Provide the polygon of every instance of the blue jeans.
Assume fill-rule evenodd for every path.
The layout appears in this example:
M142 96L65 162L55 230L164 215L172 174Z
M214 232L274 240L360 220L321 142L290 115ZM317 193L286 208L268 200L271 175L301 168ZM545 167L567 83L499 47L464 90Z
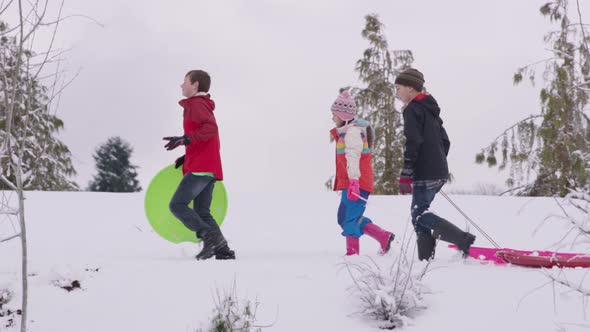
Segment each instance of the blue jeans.
M337 217L338 223L343 229L342 236L352 236L358 238L363 234L363 230L366 224L372 222L369 218L362 216L366 208L366 203L359 198L356 202L347 198L347 189L342 190L341 201L338 209L338 213ZM361 189L360 196L365 199L368 199L370 193Z
M439 223L442 218L433 213L428 211L431 203L444 184L442 183L434 187L430 187L424 184L414 185L413 189L411 211L412 223L417 234L420 233L431 235L431 230Z
M210 213L210 208L213 190L216 180L214 177L206 176L200 176L187 173L183 178L171 200L169 207L174 216L180 220L185 226L196 233L197 237L202 239L204 235L211 231L219 231L219 227ZM191 201L193 201L193 210L188 206Z

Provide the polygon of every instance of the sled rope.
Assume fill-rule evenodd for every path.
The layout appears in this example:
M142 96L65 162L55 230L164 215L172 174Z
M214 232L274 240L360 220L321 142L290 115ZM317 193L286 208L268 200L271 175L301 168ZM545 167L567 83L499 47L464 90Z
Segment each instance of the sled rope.
M480 227L470 218L457 206L443 190L440 191L443 197L453 206L465 217L467 221L473 225L485 238L489 240L491 244L495 246L497 249L501 249L501 247Z

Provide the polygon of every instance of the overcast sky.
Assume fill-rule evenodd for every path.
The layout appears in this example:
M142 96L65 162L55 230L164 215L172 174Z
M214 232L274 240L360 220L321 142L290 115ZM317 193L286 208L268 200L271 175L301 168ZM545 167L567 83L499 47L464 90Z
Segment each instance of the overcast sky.
M139 179L144 190L158 171L183 153L181 148L168 152L163 149L162 137L182 134L181 90L179 86L189 69L204 69L212 75L211 94L217 105L216 114L220 130L223 165L228 189L273 192L289 191L308 192L324 190L323 182L334 172L334 148L329 142L328 130L332 127L330 108L340 87L358 84L354 66L369 43L360 36L366 14L377 13L383 23L391 49L411 49L415 57L414 66L424 73L428 90L438 100L451 142L449 166L456 179L455 187L467 189L478 183L504 183L497 171L474 163L476 153L507 127L539 109L538 89L526 84L513 87L512 76L517 68L548 56L543 37L552 27L537 9L546 1L535 0L457 1L358 1L328 0L168 1L73 0L66 2L66 14L86 14L101 22L104 28L83 19L71 19L61 26L58 39L61 46L73 48L67 58L67 67L73 75L81 67L81 73L62 95L58 115L66 123L61 137L72 151L80 185L85 188L95 171L92 155L97 146L111 136L121 136L134 147L132 162L139 166ZM590 6L586 6L585 22L590 23Z

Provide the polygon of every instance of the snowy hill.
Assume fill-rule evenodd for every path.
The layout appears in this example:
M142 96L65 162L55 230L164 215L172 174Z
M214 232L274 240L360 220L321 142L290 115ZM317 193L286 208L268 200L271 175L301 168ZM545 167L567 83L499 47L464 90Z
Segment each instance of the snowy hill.
M299 195L261 196L251 193L229 192L230 208L222 229L239 258L235 261L197 261L193 258L200 248L193 244L172 244L158 237L149 226L143 212L143 194L28 192L26 202L30 255L30 331L46 332L93 331L193 331L205 327L212 313L215 292L229 289L236 282L238 297L260 301L256 317L261 325L274 324L262 331L377 331L377 323L357 315L359 300L348 291L353 283L343 267L345 245L335 218L339 197L334 193ZM580 296L550 285L534 290L549 281L541 271L510 266L489 266L473 260L464 261L440 242L436 258L422 282L432 291L423 298L428 308L410 322L403 331L552 331L563 327L569 331L585 331L588 327L569 323L590 324L583 318L590 313ZM548 198L509 198L474 196L452 196L456 203L502 246L524 249L552 249L569 228L563 221L551 220L533 234L546 216L562 214L555 201ZM398 238L390 254L384 257L377 256L378 245L369 238L361 239L361 257L352 258L359 262L372 257L380 266L389 267L399 251L401 237L409 222L409 197L376 197L371 198L366 215L397 234ZM4 308L16 309L20 304L20 245L18 239L0 244L0 290L9 289L16 295ZM431 209L462 227L466 226L464 220L443 197L437 197ZM0 238L10 234L14 227L9 220L0 219ZM78 279L81 288L69 292L59 287ZM18 331L17 326L7 327L7 317L0 317L0 331ZM477 236L476 245L489 246L484 237L472 230ZM586 270L569 270L576 277L583 276ZM568 247L561 250L588 250Z

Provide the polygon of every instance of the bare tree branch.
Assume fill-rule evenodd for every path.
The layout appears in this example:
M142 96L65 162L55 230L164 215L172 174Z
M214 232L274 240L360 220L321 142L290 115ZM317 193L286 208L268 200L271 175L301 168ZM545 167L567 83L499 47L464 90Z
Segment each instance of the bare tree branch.
M0 175L0 179L8 186L13 190L17 191L18 190L16 186L3 175Z
M528 187L530 185L526 184L528 185L524 185L509 189L499 194L498 196L501 196L507 193L508 193L521 189Z
M528 68L533 67L537 65L543 63L547 63L545 62L557 59L556 57L551 57L549 58L548 58L534 62L519 68L519 70L524 70Z
M106 26L99 21L89 16L81 14L74 14L72 15L65 16L57 20L41 24L42 26L46 26L50 25L57 24L62 21L64 21L71 18L83 18L87 19L91 21L102 28Z
M47 62L46 62L48 58L49 54L52 50L56 35L57 35L57 28L58 30L60 20L59 19L61 16L64 4L63 0L62 1L59 8L58 15L57 14L58 19L54 25L54 29L52 34L51 37L50 43L48 47L48 50L45 57L41 63L42 65L38 68L37 72L33 75L33 79L36 79Z
M565 276L560 278L555 276L550 273L545 273L546 276L554 282L562 285L573 291L577 292L586 297L590 296L590 289L586 289L581 283L577 284L569 281Z
M12 239L20 237L20 233L15 235L14 235L4 239L0 240L0 243L6 242Z
M17 26L11 28L5 31L1 32L0 31L0 36L7 35L19 29L19 28L18 24Z
M488 146L484 148L484 150L488 150L490 148L500 139L508 132L519 125L528 121L529 120L543 117L543 115L531 115L526 118L522 120L519 121L506 129L492 141L493 143Z
M544 49L550 52L556 53L577 63L577 64L581 64L580 63L576 61L575 57L560 50L555 49L551 48L546 48ZM557 59L559 59L558 57Z
M0 2L0 15L6 11L10 6L14 0L10 0L6 5L3 5L4 1Z
M531 295L535 292L552 283L552 281L548 281L533 289L523 296L519 301L516 307L517 312L521 304L527 297Z
M29 31L25 34L24 33L24 28L23 24L22 11L21 14L21 19L20 23L21 27L21 42L24 46L24 42L26 42L31 36L31 35L35 33L40 25L41 25L42 21L46 14L48 4L48 0L46 0L41 14L38 13L37 10L32 9L37 17L37 21L32 24L32 26ZM19 8L22 7L21 2L23 0L19 0ZM38 3L34 6L36 7Z
M579 0L576 0L576 5L579 19L579 23L582 36L582 43L584 43L585 47L586 50L590 50L588 47L586 33L585 28L585 24L583 24L582 14L581 11L580 7Z

